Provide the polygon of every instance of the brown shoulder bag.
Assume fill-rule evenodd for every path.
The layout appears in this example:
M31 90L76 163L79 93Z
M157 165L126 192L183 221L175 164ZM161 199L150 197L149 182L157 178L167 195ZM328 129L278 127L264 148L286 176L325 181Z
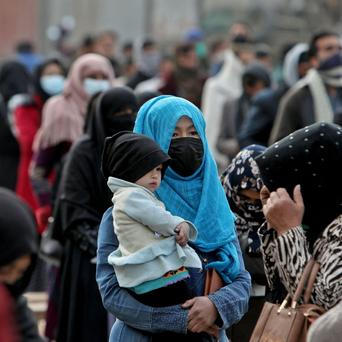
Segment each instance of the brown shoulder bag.
M317 305L309 304L310 297L315 279L320 266L313 258L310 259L305 268L294 295L291 301L289 293L281 305L266 302L261 313L249 342L305 342L308 329L312 321L313 321L325 312L323 308ZM297 305L298 301L304 290L305 287L304 300L303 304ZM287 305L291 302L291 306Z
M220 276L216 270L212 268L210 268L206 270L205 283L204 292L204 296L206 296L210 294L215 292L224 286L224 284Z

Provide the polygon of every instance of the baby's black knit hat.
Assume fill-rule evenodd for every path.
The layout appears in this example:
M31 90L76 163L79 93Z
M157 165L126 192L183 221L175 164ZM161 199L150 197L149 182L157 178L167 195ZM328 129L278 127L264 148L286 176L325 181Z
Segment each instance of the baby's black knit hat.
M162 176L163 176L171 158L165 153L155 141L146 136L128 131L123 131L105 139L104 148L102 156L102 173L107 180L110 176L134 183L139 179L159 165L163 163Z

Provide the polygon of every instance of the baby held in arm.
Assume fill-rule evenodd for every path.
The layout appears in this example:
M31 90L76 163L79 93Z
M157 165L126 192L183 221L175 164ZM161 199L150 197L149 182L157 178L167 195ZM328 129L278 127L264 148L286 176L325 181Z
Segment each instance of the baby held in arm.
M108 262L114 267L117 279L121 287L126 288L141 302L151 306L165 306L184 303L188 299L201 295L187 285L190 276L188 268L202 269L202 264L196 252L188 245L188 241L196 241L197 231L192 223L172 214L165 209L165 205L159 201L154 193L158 188L168 165L170 158L153 140L145 136L130 132L121 132L111 137L106 139L103 155L102 166L103 173L107 179L107 183L113 194L113 220L115 233L119 242L118 248L109 255Z

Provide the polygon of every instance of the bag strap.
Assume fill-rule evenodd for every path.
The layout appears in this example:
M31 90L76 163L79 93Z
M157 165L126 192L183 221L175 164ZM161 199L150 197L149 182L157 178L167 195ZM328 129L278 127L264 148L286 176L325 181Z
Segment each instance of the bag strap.
M296 290L292 300L291 307L294 308L295 308L299 299L303 292L305 286L309 277L310 273L311 272L314 265L315 261L312 257L308 262L304 269L303 273L299 282Z
M314 264L309 278L307 284L304 296L304 304L305 304L309 303L312 292L313 286L316 279L316 277L320 267L320 264L316 261L314 261Z

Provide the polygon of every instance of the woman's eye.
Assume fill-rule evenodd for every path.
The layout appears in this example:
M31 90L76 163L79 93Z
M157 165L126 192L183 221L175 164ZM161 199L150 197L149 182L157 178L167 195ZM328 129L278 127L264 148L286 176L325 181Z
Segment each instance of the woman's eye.
M192 136L198 136L198 135L197 131L191 131L190 134Z
M172 138L178 137L178 133L174 132L172 135Z

